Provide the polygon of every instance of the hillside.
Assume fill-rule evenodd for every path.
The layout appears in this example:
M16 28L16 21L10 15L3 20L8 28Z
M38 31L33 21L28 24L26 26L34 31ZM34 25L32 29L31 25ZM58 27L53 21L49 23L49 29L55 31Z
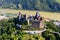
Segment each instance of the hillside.
M3 13L3 14L6 13L18 14L20 12L23 14L27 14L28 15L32 14L35 15L36 13L36 11L32 11L24 10L19 10L7 9L0 9L0 12ZM60 17L59 19L60 15L60 13L52 12L47 12L39 11L40 15L43 17L52 19L57 20L59 20L60 22ZM2 11L3 11L4 12L2 12Z
M31 10L35 10L48 11L59 12L60 10L60 1L58 0L52 0L54 1L50 0L0 0L0 7L5 8L20 9Z
M60 0L56 0L56 2L60 3Z
M0 21L0 40L59 40L60 39L60 26L59 27L54 24L53 21L50 21L50 22L44 21L45 24L46 24L46 27L45 28L46 28L46 31L43 32L41 34L39 33L38 34L35 34L36 32L35 32L36 30L40 31L40 29L39 28L34 28L33 27L31 28L31 26L28 25L27 27L27 24L23 23L21 28L20 27L18 27L15 25L15 21L17 23L17 22L20 22L18 20L16 20L16 18L9 18L9 20L2 20ZM24 32L27 30L27 31L32 30L32 31L35 30L34 32L34 34L31 34L32 32L29 32L29 33ZM10 11L11 12L14 13L14 11L16 12L17 10L8 10L8 12ZM24 10L19 10L24 12ZM30 11L27 11L29 13ZM33 11L34 14L34 11ZM28 30L28 29L30 29ZM2 10L3 11L3 10ZM12 11L13 11L13 12ZM26 11L25 11L26 12ZM32 11L31 11L32 12ZM39 30L38 30L39 29ZM41 30L42 31L42 30ZM58 33L57 33L58 32ZM48 39L47 39L48 38Z

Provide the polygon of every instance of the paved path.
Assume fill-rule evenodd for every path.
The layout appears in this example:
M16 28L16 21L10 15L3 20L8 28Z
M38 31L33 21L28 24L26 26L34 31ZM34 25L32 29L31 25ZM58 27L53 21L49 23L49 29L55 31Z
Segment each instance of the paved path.
M36 31L25 31L26 33L31 34L39 34L47 30L45 28L44 30Z

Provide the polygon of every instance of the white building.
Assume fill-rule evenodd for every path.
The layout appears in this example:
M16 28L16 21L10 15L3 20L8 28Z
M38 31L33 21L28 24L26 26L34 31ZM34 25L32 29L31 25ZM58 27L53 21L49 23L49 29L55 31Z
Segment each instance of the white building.
M55 25L60 26L60 22L54 22Z
M0 21L6 19L8 19L8 17L2 16L0 16Z

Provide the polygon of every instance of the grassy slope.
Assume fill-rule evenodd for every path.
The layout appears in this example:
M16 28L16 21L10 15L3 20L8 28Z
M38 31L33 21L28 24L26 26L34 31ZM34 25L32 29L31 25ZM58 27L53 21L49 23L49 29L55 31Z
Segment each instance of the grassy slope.
M58 17L60 17L60 13L46 12L40 11L40 15L43 17L52 19L59 20L60 22L60 18ZM25 14L26 13L28 15L32 14L35 15L36 11L32 11L24 10L18 10L6 9L0 9L0 12L1 10L3 14L3 12L6 13L15 13L22 12L20 13Z
M56 0L56 3L57 1L60 5L60 0Z

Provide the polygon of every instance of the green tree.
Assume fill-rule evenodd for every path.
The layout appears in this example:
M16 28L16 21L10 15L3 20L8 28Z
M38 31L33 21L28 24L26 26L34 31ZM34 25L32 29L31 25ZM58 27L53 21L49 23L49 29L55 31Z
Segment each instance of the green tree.
M50 36L50 40L56 40L56 36L55 38L54 34L51 34Z
M50 31L48 30L46 30L46 31L42 33L42 36L45 38L49 36L50 35Z

